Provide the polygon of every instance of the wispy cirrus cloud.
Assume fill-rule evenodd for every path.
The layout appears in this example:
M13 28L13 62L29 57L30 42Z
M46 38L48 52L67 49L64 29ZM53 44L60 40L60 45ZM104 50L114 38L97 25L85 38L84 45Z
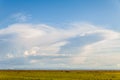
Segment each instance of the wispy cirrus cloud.
M18 12L20 13L16 13L11 16L11 18L18 22L25 22L29 20L30 18L31 20L31 15L25 14L26 13L22 13Z

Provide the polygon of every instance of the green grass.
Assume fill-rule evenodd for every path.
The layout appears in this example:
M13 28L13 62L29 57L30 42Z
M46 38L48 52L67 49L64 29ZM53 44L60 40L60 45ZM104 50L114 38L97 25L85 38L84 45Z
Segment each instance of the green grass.
M101 71L99 70L100 71L95 70L97 71L93 70L93 71L75 70L66 71L62 70L0 70L0 80L120 80L120 71Z

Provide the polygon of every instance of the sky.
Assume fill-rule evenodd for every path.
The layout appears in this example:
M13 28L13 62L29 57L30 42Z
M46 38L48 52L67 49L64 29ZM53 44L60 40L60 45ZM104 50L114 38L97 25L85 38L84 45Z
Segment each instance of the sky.
M0 0L0 69L120 69L120 26L120 0Z

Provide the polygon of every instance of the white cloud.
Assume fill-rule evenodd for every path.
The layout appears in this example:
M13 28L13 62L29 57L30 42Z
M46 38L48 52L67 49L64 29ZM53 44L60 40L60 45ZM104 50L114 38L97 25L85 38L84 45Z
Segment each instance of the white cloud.
M60 47L65 45L67 42L57 42L59 43L51 44L46 46L32 47L32 49L28 50L27 49L24 53L25 56L31 56L29 55L37 56L35 55L41 56L39 55L44 56L59 56L59 54L55 54L60 50Z
M86 45L82 47L82 49L81 53L78 53L78 55L72 58L72 62L75 64L86 64L88 61L89 59L92 63L92 61L95 62L97 62L92 64L91 62L91 65L93 65L99 62L99 61L98 60L103 60L101 61L103 62L98 63L104 65L111 63L110 60L114 61L115 63L116 61L119 62L115 59L110 58L114 56L116 57L115 55L115 51L111 51L115 49L117 50L117 53L120 51L116 49L119 49L120 48L119 43L120 45L119 39L120 39L119 35L120 37L120 33L119 32L111 31L113 30L101 29L99 28L95 30L94 31L89 33L90 34L95 34L99 33L103 38L102 40L89 44ZM107 60L108 61L103 61L106 60L106 58L104 57L106 53L108 56L109 61ZM104 58L100 58L100 54L104 54L101 56ZM97 60L92 60L95 58L95 59L99 59ZM102 64L105 62L106 62L106 64ZM91 56L92 58L92 59L90 58ZM107 54L108 53L110 54ZM111 54L113 55L110 55ZM98 56L95 56L96 55Z
M6 55L7 58L14 58L14 56L13 55L9 53L9 54Z
M120 45L120 36L119 38L120 33L118 32L113 31L89 24L73 24L72 26L65 29L57 28L53 27L43 24L37 24L39 25L33 24L13 24L4 29L0 29L0 49L1 53L0 54L1 60L5 60L6 61L10 59L14 60L12 59L20 58L19 62L25 60L27 66L27 64L28 60L31 65L33 63L37 65L37 61L39 64L39 61L49 65L56 64L61 64L73 67L76 65L77 66L85 65L88 66L88 64L100 66L100 65L104 65L108 63L108 64L113 65L117 65L118 63L117 54L119 57L118 53L120 52L119 47L120 49L119 43ZM80 40L78 43L78 44L82 44L81 46L77 46L77 44L75 44L75 47L80 50L72 49L66 49L71 51L71 53L62 53L62 48L70 43L70 44L74 44L68 39L73 39L76 37L80 37L84 42L83 44ZM92 36L90 35L94 35L98 36L96 37L89 38ZM110 64L109 61L109 60L113 59L113 62ZM110 58L105 58L104 56L108 56ZM88 38L88 39L84 41L84 38ZM94 38L98 38L98 40L94 40ZM114 56L115 55L114 59L110 56ZM101 57L99 60L98 58L100 55ZM98 57L94 57L96 54ZM102 61L105 59L106 59L106 61ZM70 65L75 64L72 66ZM91 40L92 40L94 41L90 41ZM89 43L86 42L88 42L89 40ZM7 54L10 53L12 54ZM97 63L100 62L99 64Z

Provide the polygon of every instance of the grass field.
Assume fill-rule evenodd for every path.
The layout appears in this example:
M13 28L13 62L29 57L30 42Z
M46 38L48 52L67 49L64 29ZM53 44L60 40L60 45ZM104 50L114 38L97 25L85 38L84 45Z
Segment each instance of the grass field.
M120 80L120 71L99 71L101 70L97 71L98 70L94 71L95 70L91 71L77 70L63 71L65 70L0 70L0 80Z

